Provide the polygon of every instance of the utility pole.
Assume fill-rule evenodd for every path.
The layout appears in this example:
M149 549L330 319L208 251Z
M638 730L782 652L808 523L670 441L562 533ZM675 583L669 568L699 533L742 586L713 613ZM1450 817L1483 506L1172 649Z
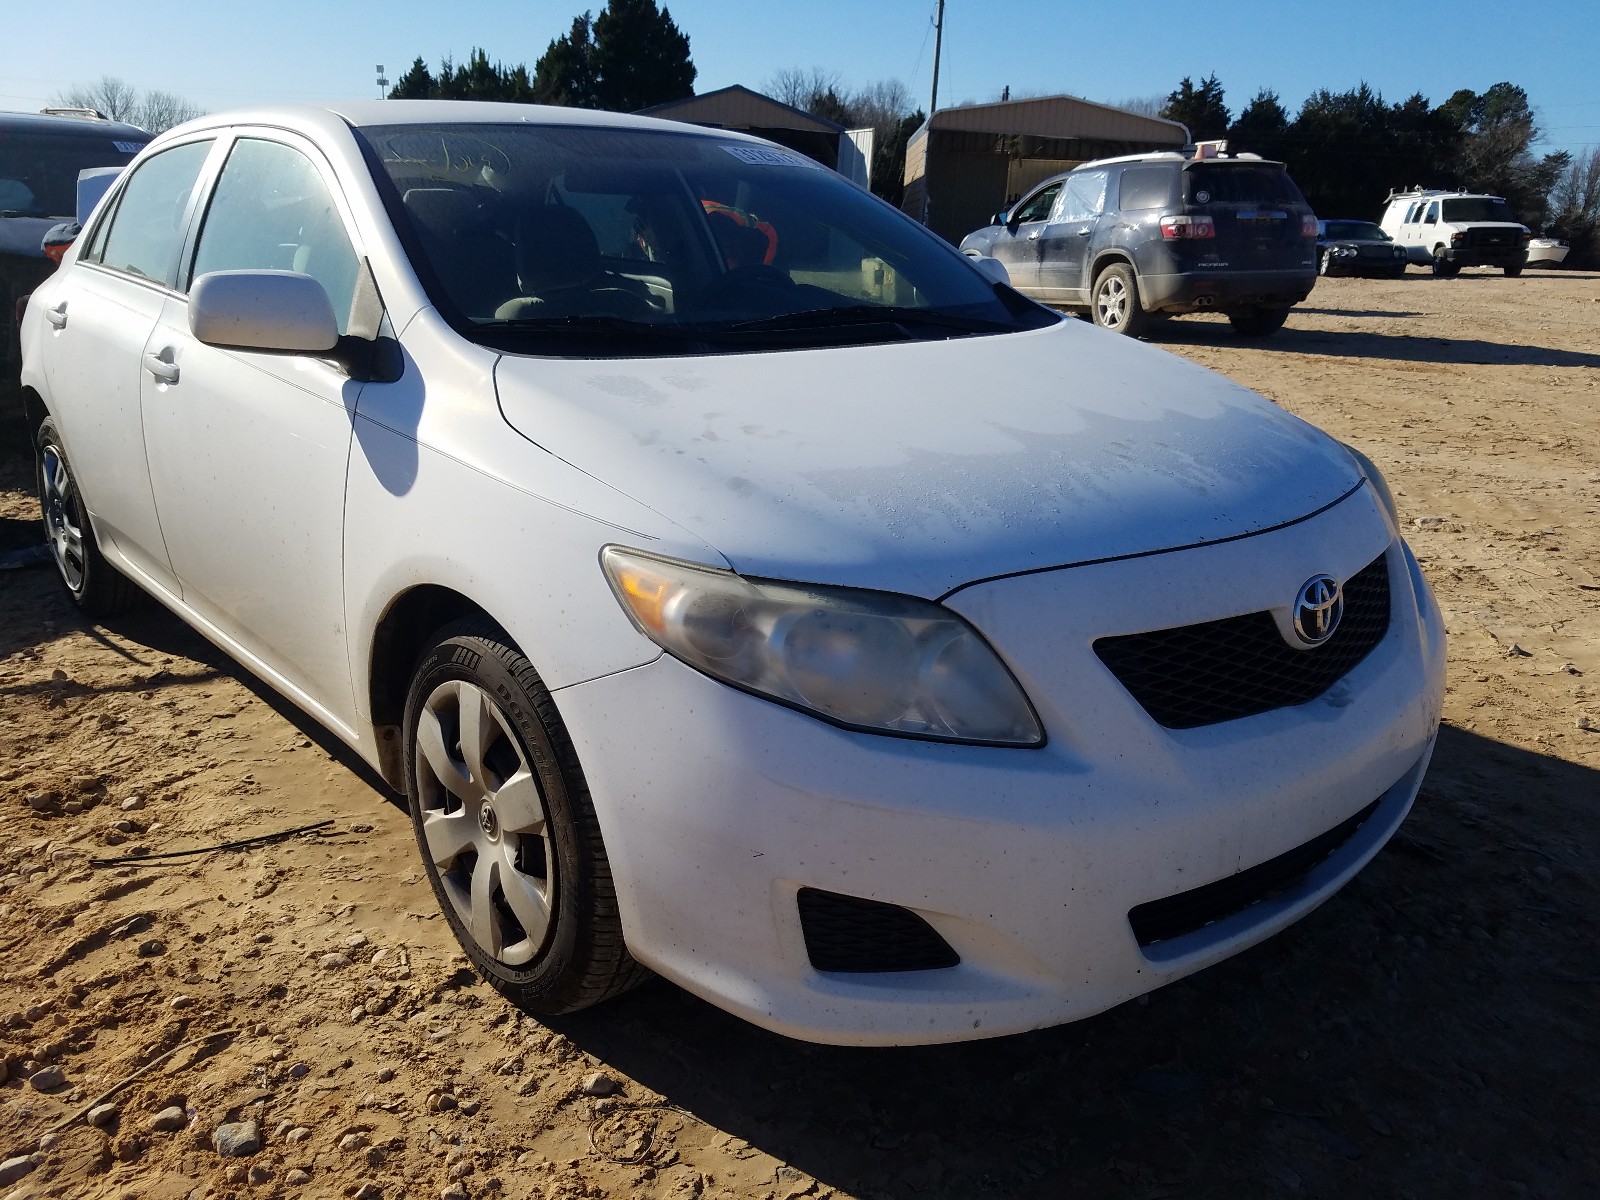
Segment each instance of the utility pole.
M938 0L935 21L935 50L933 62L931 91L928 115L928 151L931 159L933 132L931 123L937 111L937 103L939 72L942 46L942 34L945 0ZM928 225L931 208L931 198L929 192L929 171L925 163L923 179L923 193L922 208L920 220L923 225Z

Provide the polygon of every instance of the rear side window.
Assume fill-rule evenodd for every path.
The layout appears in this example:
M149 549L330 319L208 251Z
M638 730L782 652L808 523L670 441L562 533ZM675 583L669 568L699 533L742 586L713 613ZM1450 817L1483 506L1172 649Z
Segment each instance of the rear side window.
M109 267L171 286L175 283L178 255L185 229L185 219L197 178L212 145L210 140L184 144L151 157L138 167L126 185L104 235L91 250L91 259Z
M1124 171L1121 178L1119 208L1123 211L1143 210L1169 207L1175 200L1173 193L1176 173L1170 167L1130 167Z
M327 291L342 334L346 332L358 271L358 260L329 192L314 164L302 153L284 144L257 139L241 139L228 156L202 229L192 273L193 277L219 270L268 269L295 271L314 277Z
M1089 219L1103 212L1109 174L1103 170L1076 172L1068 178L1061 199L1059 220L1067 221Z
M1261 164L1206 164L1185 170L1188 203L1203 205L1209 203L1304 204L1303 196L1283 168Z

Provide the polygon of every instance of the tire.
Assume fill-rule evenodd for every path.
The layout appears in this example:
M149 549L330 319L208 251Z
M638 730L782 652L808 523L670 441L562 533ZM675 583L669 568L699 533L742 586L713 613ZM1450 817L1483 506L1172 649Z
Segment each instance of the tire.
M1133 270L1124 263L1113 263L1097 276L1091 292L1091 320L1102 329L1132 337L1139 337L1148 326L1148 317L1140 303L1137 284Z
M1283 326L1290 311L1286 308L1263 308L1235 311L1227 314L1237 336L1245 338L1261 338L1269 336Z
M35 440L36 487L46 537L56 569L74 602L84 613L96 618L112 616L133 606L142 593L104 558L60 437L52 419L46 418L38 427Z
M611 998L650 977L626 950L610 868L584 777L560 716L534 668L499 628L477 618L445 627L415 667L406 706L404 752L407 795L421 857L440 907L477 972L514 1004L539 1017L571 1012Z
M1505 276L1514 278L1519 277L1524 269L1522 265L1509 265L1503 268Z
M1460 265L1452 261L1440 253L1436 253L1432 259L1432 269L1434 275L1443 278L1449 278L1457 276L1461 269Z

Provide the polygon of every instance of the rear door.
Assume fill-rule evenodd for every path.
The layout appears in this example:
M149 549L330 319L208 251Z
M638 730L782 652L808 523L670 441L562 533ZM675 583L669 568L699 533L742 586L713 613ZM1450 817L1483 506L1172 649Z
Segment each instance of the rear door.
M1068 177L1040 238L1039 295L1041 299L1059 302L1081 302L1087 298L1087 282L1084 278L1090 249L1094 243L1097 226L1105 217L1109 170L1097 169L1074 172Z
M1010 275L1012 286L1027 295L1037 295L1040 284L1040 240L1063 184L1060 179L1036 190L1013 210L1010 221L1000 228L990 251L991 256L1004 263Z
M52 345L43 362L53 410L82 494L100 534L146 582L176 592L154 503L141 418L141 378L149 378L149 344L160 313L174 287L184 234L192 217L197 184L215 141L206 137L166 149L141 163L120 191L113 210L90 231L88 245L41 301Z
M1302 234L1302 216L1311 212L1299 191L1281 166L1260 162L1220 162L1215 160L1191 164L1185 171L1185 200L1190 209L1211 215L1215 224L1215 267L1241 271L1284 271L1315 268L1312 240Z

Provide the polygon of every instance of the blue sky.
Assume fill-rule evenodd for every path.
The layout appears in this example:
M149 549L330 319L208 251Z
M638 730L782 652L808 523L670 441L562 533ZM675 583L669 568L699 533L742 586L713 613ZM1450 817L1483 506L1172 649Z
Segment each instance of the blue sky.
M1419 90L1437 104L1461 86L1480 91L1503 79L1526 88L1547 134L1542 149L1584 149L1600 143L1600 6L1593 0L1459 0L1427 5L1349 0L1325 8L1233 0L1144 0L1140 3L1097 4L1050 0L947 0L941 103L996 99L1007 84L1015 94L1068 92L1104 102L1166 94L1185 76L1218 75L1235 113L1263 86L1275 89L1291 112L1316 87L1344 90L1363 80L1393 101ZM271 5L223 0L79 1L62 6L16 0L7 6L0 52L0 109L37 109L71 84L113 74L140 88L173 91L212 111L247 103L376 97L374 65L384 63L392 80L420 53L432 66L447 53L460 60L476 45L503 62L533 64L552 38L565 31L583 0L390 1L276 0ZM885 78L900 78L925 105L931 73L933 0L675 0L668 9L690 39L701 92L739 82L759 89L778 70L794 67L835 71L847 87Z

